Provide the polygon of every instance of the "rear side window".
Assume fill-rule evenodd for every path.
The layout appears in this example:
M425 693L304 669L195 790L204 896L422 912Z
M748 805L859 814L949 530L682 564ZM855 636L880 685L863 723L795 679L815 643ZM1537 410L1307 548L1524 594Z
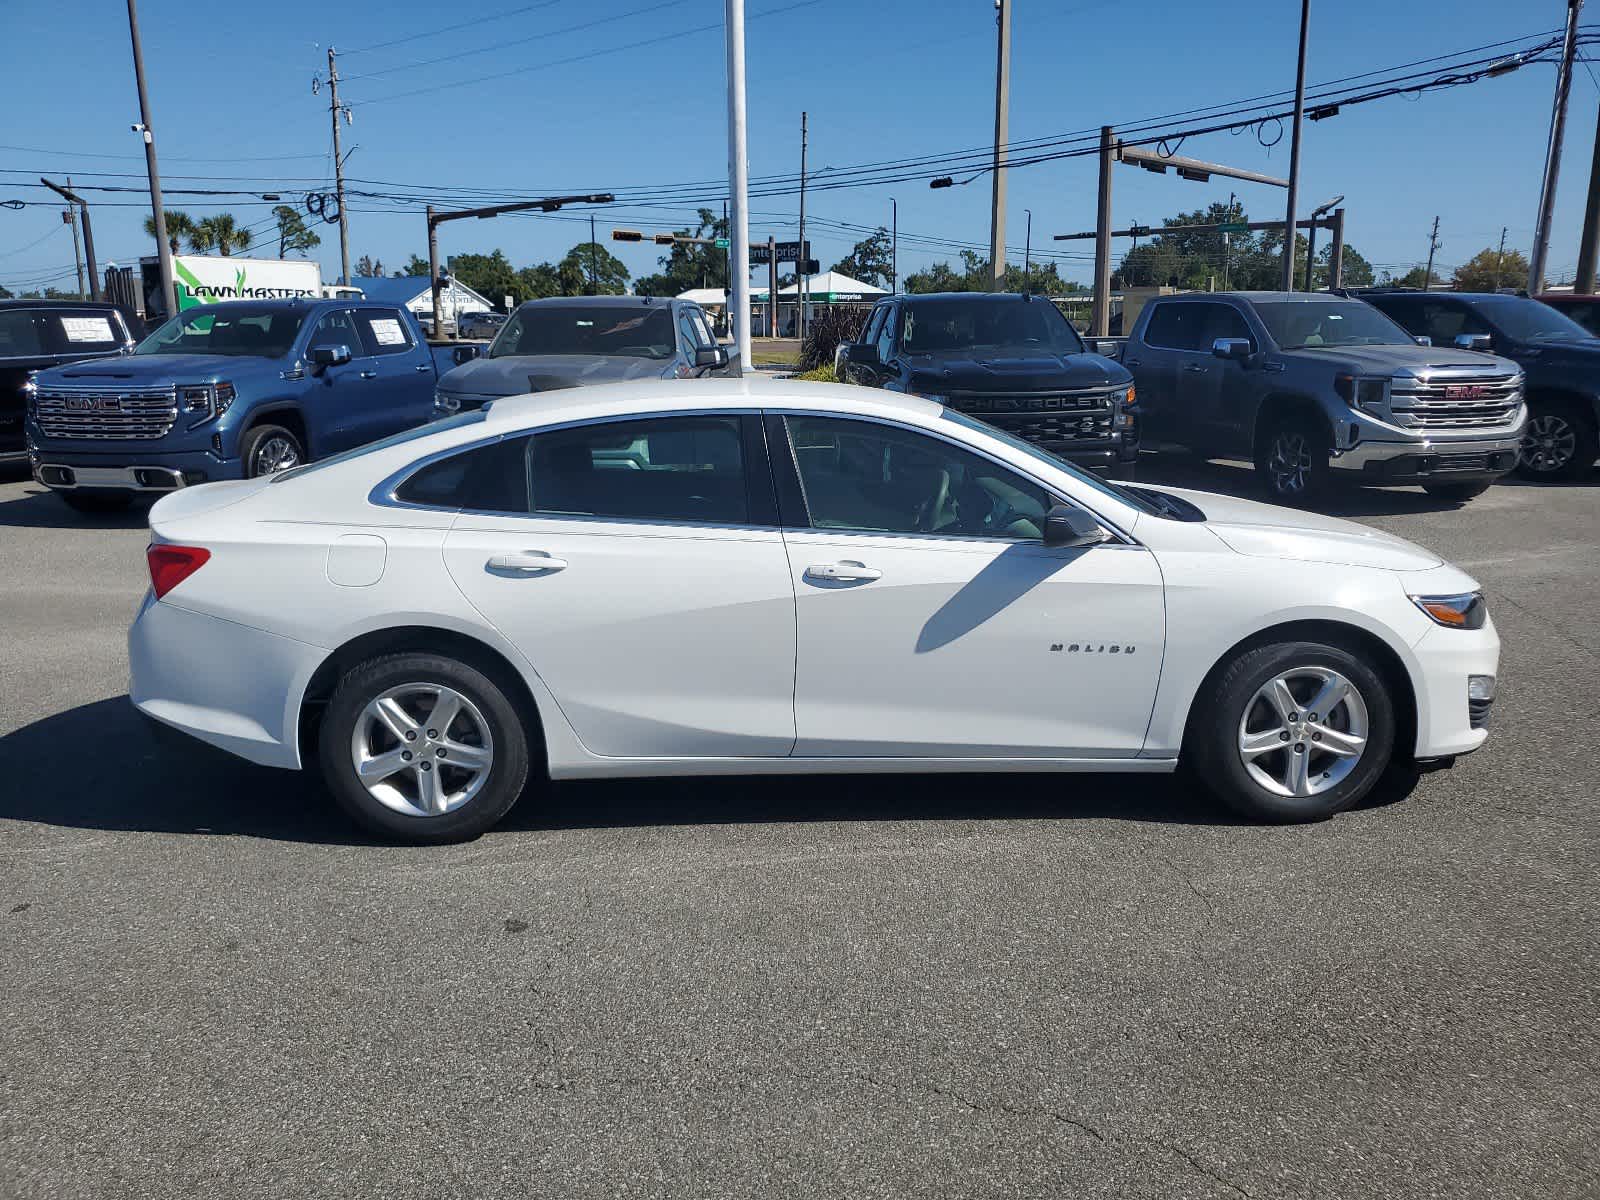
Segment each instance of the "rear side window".
M407 478L395 492L396 499L406 503L438 508L485 512L527 513L528 509L527 444L530 439L524 437L507 440L461 452L426 465Z
M0 358L103 353L119 349L124 344L120 324L115 314L102 310L64 308L53 306L48 309L18 309L0 310Z
M357 309L352 313L365 355L377 356L409 352L413 344L408 324L397 310Z

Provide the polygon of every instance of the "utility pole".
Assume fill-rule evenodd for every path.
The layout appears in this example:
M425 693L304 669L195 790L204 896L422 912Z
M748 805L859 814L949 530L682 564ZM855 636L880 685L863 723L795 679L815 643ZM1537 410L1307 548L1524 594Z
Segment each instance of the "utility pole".
M144 144L163 295L166 314L169 318L177 313L171 248L168 240L142 55L142 44L138 24L135 0L127 0L130 33L140 110L140 122L135 131L141 133Z
M898 294L897 228L897 202L896 198L891 198L892 212L891 237L891 294Z
M1433 275L1432 269L1436 250L1439 246L1438 231L1440 217L1436 215L1430 236L1430 245L1423 283L1423 291L1430 291Z
M1031 264L1031 209L1025 209L1026 219L1024 275L1024 292L1030 292Z
M1345 211L1342 206L1334 210L1332 240L1330 255L1330 290L1336 290L1343 287L1343 262L1345 242Z
M1112 125L1104 125L1101 131L1099 162L1097 220L1095 239L1095 276L1091 322L1091 335L1098 337L1109 336L1110 304L1110 270L1112 207L1112 167L1114 162L1115 144Z
M74 210L70 204L63 209L63 221L71 227L74 247L76 290L76 297L80 300L85 299L84 288L84 273L76 217Z
M778 278L776 248L776 239L770 235L767 241L769 275L767 322L767 337L777 337L778 290Z
M1574 62L1582 0L1568 0L1567 23L1558 73L1540 204L1529 268L1528 291L1536 295L1543 290L1550 235L1564 134L1564 128Z
M725 27L727 72L730 206L729 247L731 265L729 306L733 314L733 333L743 374L754 372L750 341L748 161L746 119L745 19L744 0L725 0Z
M598 269L597 254L598 248L596 240L594 215L591 211L589 221L591 228L590 257L590 295L597 294L597 277Z
M1224 232L1222 236L1224 254L1223 273L1223 291L1229 291L1229 283L1231 259L1231 234ZM1236 193L1230 191L1227 212L1228 220L1233 222L1235 207Z
M991 291L1003 291L1005 274L1005 243L1006 171L1009 112L1011 21L1011 0L994 0L997 16L997 49L995 126L992 171L991 252Z
M71 189L70 177L65 188L41 177L40 183L59 194L67 201L78 206L83 232L84 251L89 279L89 297L96 301L101 300L102 294L92 233L92 226L87 203Z
M1597 119L1595 140L1585 215L1574 291L1583 294L1595 293L1597 256L1600 251L1600 119Z
M1295 101L1292 130L1290 171L1287 193L1287 212L1284 229L1285 244L1283 250L1282 291L1293 292L1296 261L1295 245L1305 87L1305 80L1310 0L1301 0L1301 9Z
M1589 287L1585 289L1582 285L1584 266L1583 252L1580 252L1579 281L1575 291L1588 293L1592 291L1594 281L1593 234L1592 225L1586 225L1584 233L1584 249L1591 255L1588 259L1589 277ZM1508 227L1503 227L1497 252L1494 285L1496 292L1500 287L1504 264L1504 250ZM1600 149L1600 141L1597 141L1597 149Z
M804 110L802 114L798 249L796 257L796 333L802 341L805 336L805 283L804 264L806 244L805 229L805 198L808 127L808 114Z
M436 340L442 336L442 317L441 284L438 256L437 216L433 206L429 204L426 208L427 240L428 246L432 320L432 335Z
M330 46L328 50L328 66L336 190L339 219L341 262L341 283L347 285L351 284L348 232L348 222L344 188L343 159L339 122L342 114L349 120L348 110L341 111L337 86L339 79L336 66L336 50ZM436 306L437 311L437 287L435 287ZM436 337L439 329L436 323L435 332Z

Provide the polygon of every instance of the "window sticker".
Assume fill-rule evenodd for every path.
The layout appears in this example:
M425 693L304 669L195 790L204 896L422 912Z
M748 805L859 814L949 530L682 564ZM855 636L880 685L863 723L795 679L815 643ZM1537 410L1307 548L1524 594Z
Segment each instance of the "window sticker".
M111 342L116 340L107 317L62 317L61 322L69 342Z
M398 319L390 318L373 318L370 323L370 327L377 343L381 345L401 345L405 343L405 337Z

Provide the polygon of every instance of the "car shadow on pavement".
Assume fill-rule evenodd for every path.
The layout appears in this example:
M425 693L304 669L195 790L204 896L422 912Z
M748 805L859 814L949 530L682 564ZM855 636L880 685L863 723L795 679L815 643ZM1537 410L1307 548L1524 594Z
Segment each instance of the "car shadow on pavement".
M149 503L137 500L126 510L102 514L77 512L43 486L32 483L20 497L0 501L0 527L59 529L142 529L148 525Z
M1182 453L1146 453L1138 461L1136 485L1145 483L1221 493L1269 504L1276 503L1268 497L1250 464L1234 460L1208 460ZM1319 514L1347 518L1450 511L1462 507L1462 503L1430 495L1418 487L1365 487L1336 480L1306 509Z
M244 836L325 844L366 844L372 841L339 812L314 772L297 773L259 767L175 733L162 736L120 695L45 718L0 737L0 775L17 785L0 796L0 820L95 830ZM605 828L634 826L854 821L946 821L1097 818L1170 824L1225 825L1241 823L1181 775L978 774L715 777L567 782L555 785L545 797L529 794L500 827L506 830ZM1362 805L1369 808L1403 798L1415 781L1405 776Z

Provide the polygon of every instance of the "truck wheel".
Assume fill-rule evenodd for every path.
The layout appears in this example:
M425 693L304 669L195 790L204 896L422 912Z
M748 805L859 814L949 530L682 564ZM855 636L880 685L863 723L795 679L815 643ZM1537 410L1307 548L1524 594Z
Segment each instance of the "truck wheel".
M1428 494L1443 500L1459 503L1464 503L1488 491L1493 481L1480 481L1471 483L1429 483L1423 485L1423 490Z
M1314 422L1303 417L1289 416L1276 419L1264 429L1257 446L1255 460L1257 474L1264 488L1276 502L1288 504L1303 504L1315 499L1325 488L1329 471L1329 447L1327 434Z
M75 489L57 493L69 507L80 513L89 514L105 514L125 511L133 502L133 493L125 490L89 490Z
M1390 762L1395 740L1395 711L1386 683L1365 661L1338 645L1299 641L1269 645L1245 651L1227 666L1208 692L1197 695L1183 753L1200 782L1230 808L1249 818L1282 823L1323 820L1355 804L1379 782Z
M1600 454L1600 437L1589 414L1572 402L1563 400L1548 400L1531 403L1529 420L1524 434L1517 472L1527 478L1546 480L1564 480L1576 478L1586 472Z
M248 430L241 441L240 452L246 478L254 478L279 472L300 465L306 460L304 450L296 436L283 427L263 423Z

